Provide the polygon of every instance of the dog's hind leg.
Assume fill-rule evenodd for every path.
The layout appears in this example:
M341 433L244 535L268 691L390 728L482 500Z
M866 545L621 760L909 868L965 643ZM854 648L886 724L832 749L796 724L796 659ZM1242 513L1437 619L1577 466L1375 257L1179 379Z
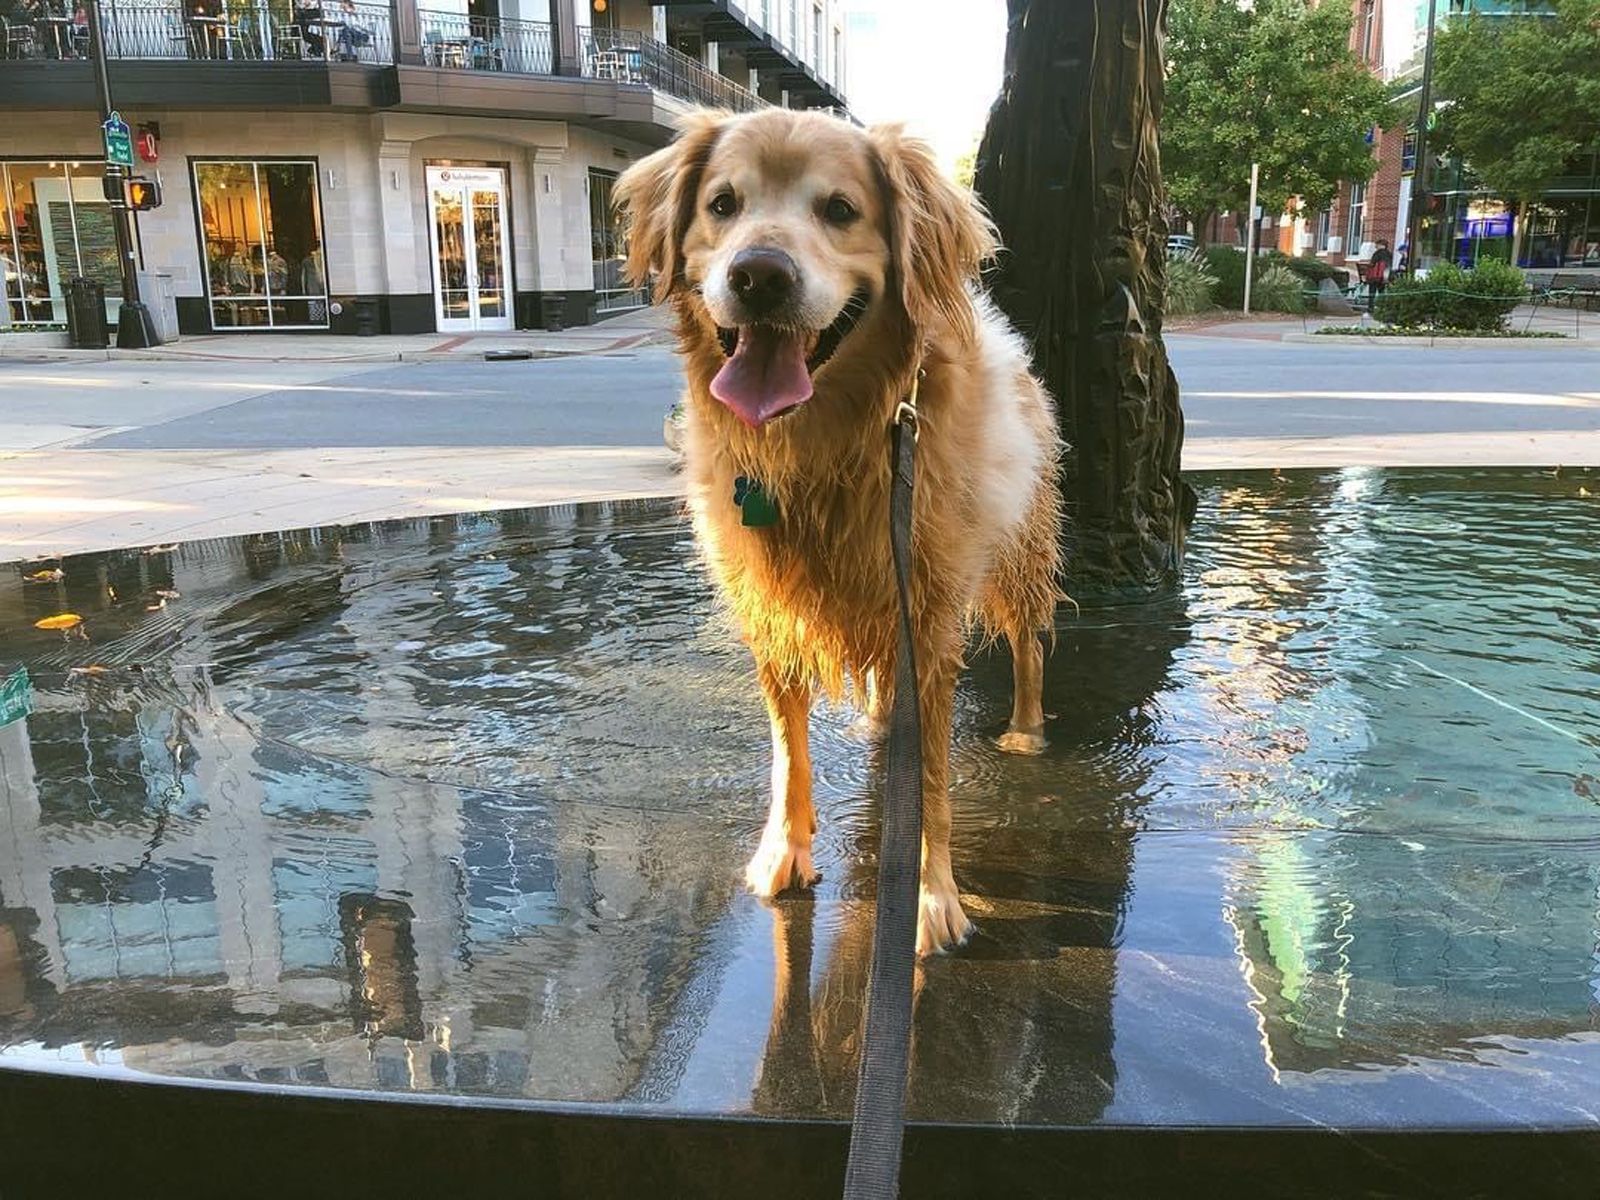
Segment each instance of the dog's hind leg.
M891 662L885 666L872 668L865 672L865 680L858 685L864 696L861 715L850 727L850 732L864 741L880 741L887 736L894 697L893 674L894 666Z
M950 851L951 811L948 790L951 719L956 674L961 661L957 653L918 667L927 673L919 682L921 694L920 716L923 763L923 828L922 871L916 948L919 954L933 954L964 942L973 929L962 908L953 875Z
M1045 750L1044 725L1042 702L1044 651L1041 636L1029 630L1012 628L1007 631L1006 637L1011 646L1013 658L1013 708L1008 728L998 741L999 748L1010 753L1037 754Z
M758 672L771 724L773 754L771 803L760 845L746 868L746 883L755 894L769 898L792 886L809 887L819 876L810 859L816 820L812 800L812 784L808 740L808 719L812 695L810 685L779 674L770 664L761 663Z

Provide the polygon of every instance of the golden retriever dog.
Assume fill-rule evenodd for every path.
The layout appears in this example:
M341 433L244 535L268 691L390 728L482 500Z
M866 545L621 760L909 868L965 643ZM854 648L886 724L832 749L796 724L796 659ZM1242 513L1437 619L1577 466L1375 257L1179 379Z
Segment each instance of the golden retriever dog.
M775 109L742 116L705 112L687 119L676 142L632 166L617 183L617 202L629 221L628 274L673 305L686 374L685 471L696 535L723 599L752 649L770 721L773 750L771 811L745 880L763 898L816 881L808 714L819 691L838 701L851 688L880 732L891 705L898 632L898 600L889 543L890 429L898 406L920 378L911 593L922 734L924 834L917 948L927 954L962 942L970 931L951 869L948 769L954 687L973 625L1011 643L1015 698L1003 749L1035 753L1043 747L1041 632L1050 628L1058 596L1059 442L1052 400L1030 371L1027 349L976 287L980 266L997 248L992 227L970 193L942 176L927 145L890 126L863 131L829 115Z

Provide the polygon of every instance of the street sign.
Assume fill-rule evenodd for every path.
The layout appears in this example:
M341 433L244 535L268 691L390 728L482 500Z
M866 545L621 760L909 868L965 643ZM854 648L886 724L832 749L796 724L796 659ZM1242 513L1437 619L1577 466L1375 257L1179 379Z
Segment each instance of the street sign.
M121 118L119 113L113 111L102 126L106 159L109 164L119 165L131 169L134 163L132 136L130 128Z

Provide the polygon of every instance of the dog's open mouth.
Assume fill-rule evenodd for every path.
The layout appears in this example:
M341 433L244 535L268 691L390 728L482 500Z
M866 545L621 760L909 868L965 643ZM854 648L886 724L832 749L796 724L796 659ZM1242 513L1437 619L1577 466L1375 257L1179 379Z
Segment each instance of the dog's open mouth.
M822 330L808 331L759 324L717 331L727 361L709 385L711 394L753 429L809 400L813 393L812 376L833 357L845 337L854 329L867 308L868 296L864 289L852 295L831 324Z

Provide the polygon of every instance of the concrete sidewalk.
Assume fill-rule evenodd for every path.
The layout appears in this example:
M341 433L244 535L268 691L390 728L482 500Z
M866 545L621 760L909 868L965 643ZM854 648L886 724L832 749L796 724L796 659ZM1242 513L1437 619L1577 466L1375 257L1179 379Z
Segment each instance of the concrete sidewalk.
M271 451L112 451L30 452L5 456L0 484L0 562L133 546L333 524L348 524L428 515L679 494L682 487L666 449L615 447L310 449Z
M76 350L66 347L66 334L0 333L0 361L63 362L107 361L282 362L344 364L443 361L464 357L479 357L490 351L520 351L539 358L611 352L670 340L666 316L661 309L641 309L589 325L561 331L520 331L474 334L432 333L362 337L311 332L188 335L174 343L147 350Z
M4 456L0 490L0 561L334 524L611 499L682 495L683 485L665 448L569 447L423 447L222 451L36 451ZM1600 432L1556 431L1309 438L1190 438L1184 450L1184 470L1366 466L1600 466Z

